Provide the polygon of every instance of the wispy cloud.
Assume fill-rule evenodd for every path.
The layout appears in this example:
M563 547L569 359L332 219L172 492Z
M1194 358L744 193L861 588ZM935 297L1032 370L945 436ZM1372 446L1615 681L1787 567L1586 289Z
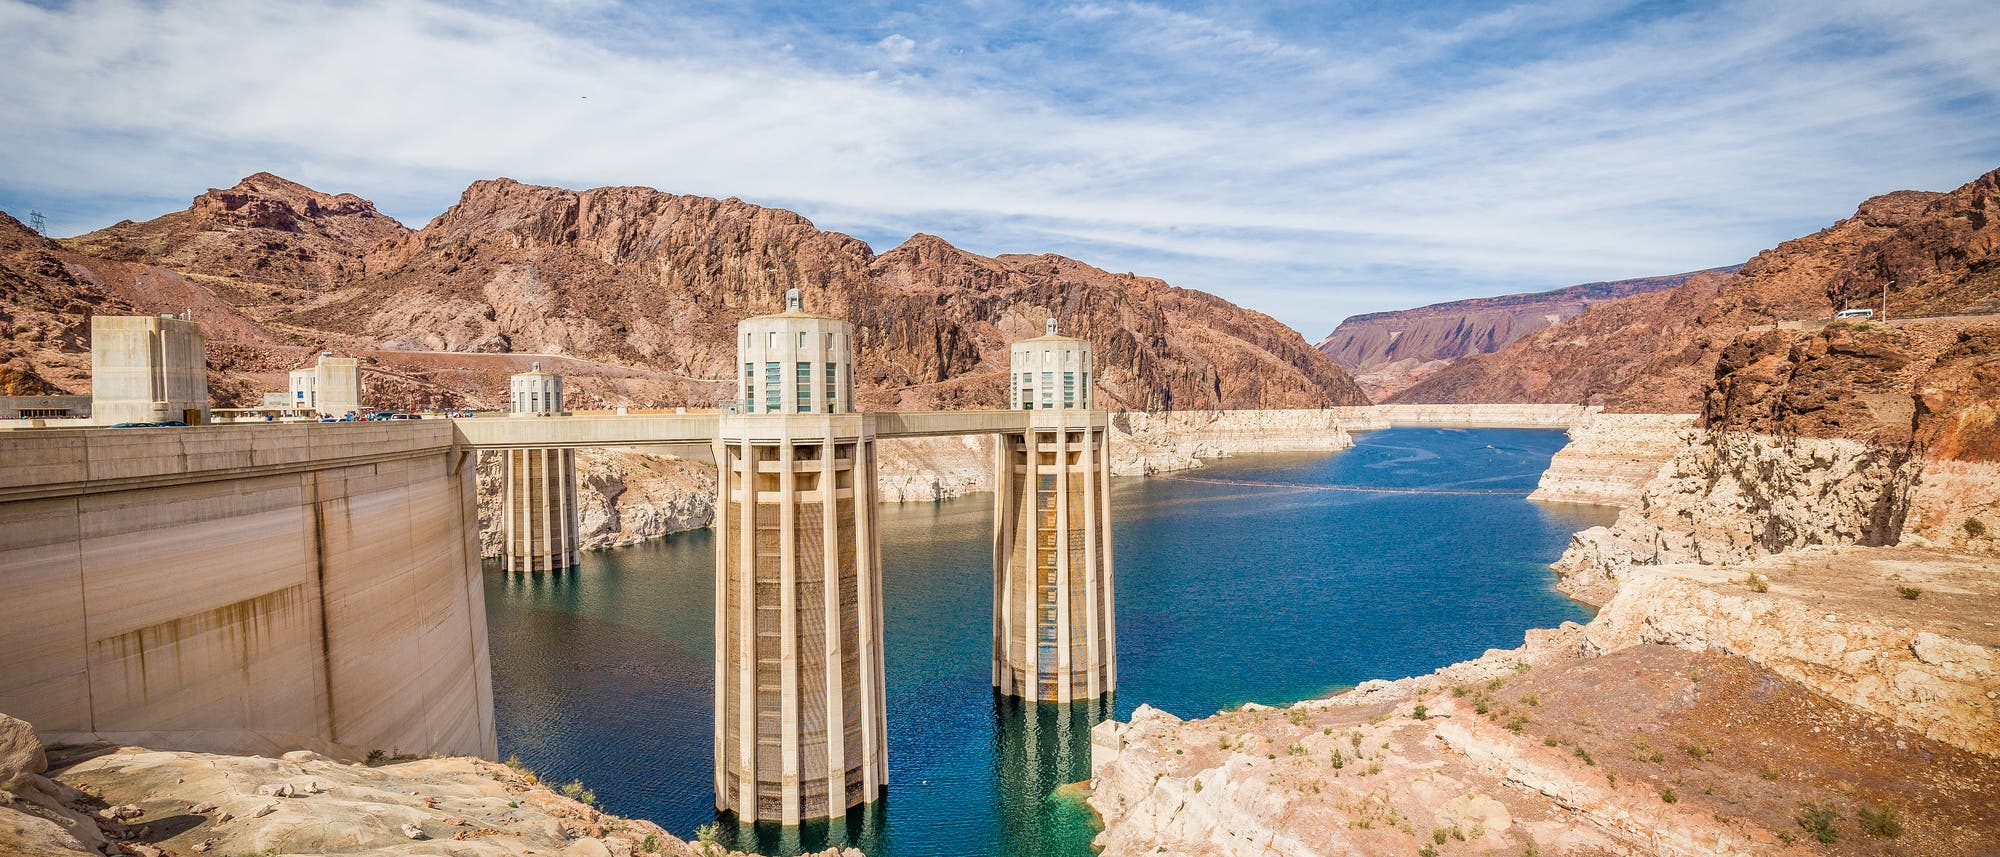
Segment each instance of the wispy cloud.
M1041 6L989 0L906 9L884 4L657 6L606 2L267 4L224 0L102 1L47 8L0 0L0 43L14 78L0 93L0 208L44 210L59 233L160 213L203 189L265 168L321 188L364 194L418 224L446 206L469 179L499 175L571 186L638 184L785 206L881 245L927 230L981 253L1062 251L1108 268L1155 274L1266 310L1315 338L1345 315L1452 298L1726 264L1845 214L1863 197L1899 187L1949 188L2000 162L2000 21L1984 3L1721 4L1661 11L1644 4L1549 2L1506 7L1336 14L1314 5L1243 16L1226 7L1099 2Z

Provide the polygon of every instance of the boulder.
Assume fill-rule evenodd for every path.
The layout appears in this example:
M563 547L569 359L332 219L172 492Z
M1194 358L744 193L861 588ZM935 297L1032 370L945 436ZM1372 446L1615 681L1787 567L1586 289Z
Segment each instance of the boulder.
M28 784L31 778L47 770L47 760L43 745L32 726L25 721L0 713L0 790L18 792Z

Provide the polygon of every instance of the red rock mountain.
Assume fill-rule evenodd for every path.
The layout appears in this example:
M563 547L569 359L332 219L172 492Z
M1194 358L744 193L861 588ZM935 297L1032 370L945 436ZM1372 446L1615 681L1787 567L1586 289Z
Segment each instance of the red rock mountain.
M208 329L215 387L229 398L283 387L283 372L328 346L362 355L372 398L403 404L498 404L506 376L541 358L570 375L576 404L709 405L733 393L734 324L745 316L778 309L787 288L803 289L809 309L847 318L857 325L859 395L869 408L994 406L1003 402L1008 342L1038 333L1047 315L1098 349L1100 399L1117 408L1323 407L1367 401L1344 372L1283 324L1210 295L1056 256L980 257L923 234L880 256L860 240L819 229L795 212L623 186L576 192L501 179L474 183L454 207L412 232L353 195L329 195L262 173L230 189L205 192L189 209L142 223L125 222L56 245L26 233L62 267L118 270L118 276L86 278L91 296L142 311L192 310ZM56 389L83 390L73 373L55 381L40 371L88 344L71 341L65 349L25 348L14 359ZM66 317L87 332L84 307Z
M2000 311L2000 171L1994 171L1948 194L1901 191L1869 199L1853 216L1820 231L1764 251L1733 274L1703 273L1672 289L1597 304L1573 318L1531 334L1493 354L1466 358L1390 398L1394 402L1567 402L1600 404L1617 411L1700 411L1726 352L1738 339L1759 329L1813 327L1839 307L1877 306L1887 286L1891 319L1946 314L1962 319ZM1898 329L1930 322L1898 322Z
M1406 310L1355 315L1344 320L1317 346L1357 380L1371 398L1383 399L1412 385L1462 357L1497 351L1519 338L1579 314L1593 304L1680 285L1700 273L1733 273L1739 265L1699 272L1575 285L1553 290L1455 301Z

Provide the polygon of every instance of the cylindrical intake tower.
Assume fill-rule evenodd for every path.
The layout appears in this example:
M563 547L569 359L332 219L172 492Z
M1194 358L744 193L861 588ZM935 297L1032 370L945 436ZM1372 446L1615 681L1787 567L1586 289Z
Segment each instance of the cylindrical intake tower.
M510 571L553 571L574 566L580 562L579 518L573 450L565 448L512 449L501 452L505 460L502 509L503 567ZM530 418L563 414L561 375L543 371L537 361L528 372L510 376L509 417Z
M741 321L738 334L742 408L722 416L713 454L718 468L716 515L715 787L717 806L745 822L769 821L788 825L833 817L883 796L887 778L880 566L873 493L875 452L872 426L851 408L852 332L847 321L805 314L797 289L788 292L786 312Z
M997 446L994 569L993 686L1004 695L1049 702L1093 700L1116 689L1116 670L1107 416L1091 407L1092 352L1088 341L1056 334L1056 319L1048 319L1046 335L1013 344L1010 387L1014 408L1033 410L1027 432L1002 435Z

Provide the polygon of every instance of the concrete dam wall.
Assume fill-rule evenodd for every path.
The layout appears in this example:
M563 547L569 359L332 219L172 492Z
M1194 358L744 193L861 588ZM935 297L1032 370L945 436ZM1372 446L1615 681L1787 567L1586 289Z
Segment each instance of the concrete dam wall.
M0 710L35 723L50 740L105 740L220 752L273 754L304 747L352 758L372 750L493 756L496 751L482 584L476 543L473 468L455 449L449 423L427 421L339 425L255 425L106 431L62 430L8 433L0 443Z

